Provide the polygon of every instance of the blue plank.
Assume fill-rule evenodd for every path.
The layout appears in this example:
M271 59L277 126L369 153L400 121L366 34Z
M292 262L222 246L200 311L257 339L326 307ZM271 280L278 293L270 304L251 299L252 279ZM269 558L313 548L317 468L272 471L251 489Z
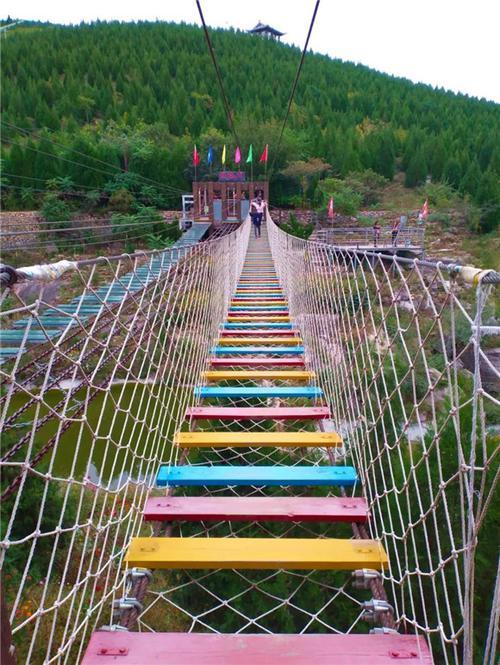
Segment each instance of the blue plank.
M0 341L22 341L26 337L27 341L45 341L60 332L57 330L34 330L30 329L28 333L26 334L25 330L15 329L17 330L4 330L0 332Z
M289 323L271 322L255 322L257 323L249 322L236 323L234 322L223 323L222 329L240 329L263 328L285 329L289 330L294 328L294 324Z
M20 351L20 347L1 347L0 350L0 356L15 356ZM26 347L22 347L23 352L25 351Z
M308 465L286 466L253 466L249 465L239 466L224 465L220 466L166 466L161 466L157 478L157 485L161 487L168 485L201 486L237 485L252 486L305 486L316 485L329 486L333 485L352 486L357 482L357 475L353 467L343 466L312 466Z
M295 386L289 387L283 386L279 386L261 387L263 386L235 387L203 386L194 388L195 396L203 398L249 398L253 397L260 398L269 398L276 397L287 398L302 398L315 399L320 397L324 394L321 388L313 386Z
M53 328L61 329L69 325L76 325L76 321L71 316L65 317L52 317L47 316L34 319L31 323L31 329L41 329L43 324L44 329L55 329ZM15 322L13 325L13 329L25 329L28 325L28 319L23 319Z
M212 348L212 353L219 355L233 354L240 355L265 354L282 355L299 355L304 353L304 346L288 347L281 347L277 346L273 347L257 346L241 346L229 347L221 346Z

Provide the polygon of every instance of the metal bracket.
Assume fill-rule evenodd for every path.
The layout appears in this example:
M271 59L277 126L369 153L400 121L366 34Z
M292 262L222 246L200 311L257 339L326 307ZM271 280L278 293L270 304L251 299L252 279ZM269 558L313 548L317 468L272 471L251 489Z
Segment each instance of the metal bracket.
M105 625L99 628L97 632L128 632L128 628L125 627L117 624L113 624L109 625Z
M126 582L134 582L144 577L147 577L149 582L151 582L153 577L152 573L149 569L136 567L129 569L126 573Z
M371 569L360 569L353 571L352 576L353 580L352 582L352 586L357 589L370 589L370 583L371 581L380 579L380 574L378 571Z
M135 609L140 614L143 610L143 606L136 598L124 597L124 598L114 601L113 606L113 618L120 614L124 611L129 611Z
M377 622L380 618L380 614L384 614L388 612L393 612L393 607L386 601L372 598L372 599L363 603L362 602L363 612L362 618L367 621L373 623Z
M369 634L398 634L398 631L394 629L390 628L382 627L376 627L369 630Z

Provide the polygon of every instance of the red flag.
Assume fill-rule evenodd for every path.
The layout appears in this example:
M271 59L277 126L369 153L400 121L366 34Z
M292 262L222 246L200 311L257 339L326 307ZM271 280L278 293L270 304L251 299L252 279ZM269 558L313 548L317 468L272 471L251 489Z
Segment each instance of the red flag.
M259 161L262 163L267 163L268 159L268 145L267 143L262 154Z
M193 151L193 164L195 167L199 165L200 159L199 153L198 153L196 145L195 144Z
M239 146L237 146L236 149L235 154L234 161L236 164L240 163L241 159L241 152Z
M334 217L334 206L333 197L330 197L329 203L328 206L328 218L333 219Z

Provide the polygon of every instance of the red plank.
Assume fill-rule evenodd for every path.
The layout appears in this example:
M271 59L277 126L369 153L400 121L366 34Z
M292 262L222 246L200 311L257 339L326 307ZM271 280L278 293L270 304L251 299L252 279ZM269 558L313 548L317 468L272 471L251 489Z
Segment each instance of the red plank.
M273 366L281 367L286 366L297 366L301 367L305 366L305 361L301 358L265 358L248 357L240 359L234 358L214 358L210 360L211 366L226 366L250 367Z
M330 417L330 412L328 407L189 407L186 412L186 418L203 419L232 420L283 420L322 419Z
M307 521L364 522L368 519L367 505L364 498L325 497L289 497L285 496L269 497L223 497L171 496L169 497L152 497L148 499L143 513L146 520L164 521L179 520L218 520L241 521Z
M94 632L80 665L107 665L111 663L119 663L125 665L237 665L303 665L311 663L319 665L394 665L398 661L408 665L432 665L432 658L424 637L411 635L389 634L383 635L349 634L305 634L297 635L184 633L120 632Z

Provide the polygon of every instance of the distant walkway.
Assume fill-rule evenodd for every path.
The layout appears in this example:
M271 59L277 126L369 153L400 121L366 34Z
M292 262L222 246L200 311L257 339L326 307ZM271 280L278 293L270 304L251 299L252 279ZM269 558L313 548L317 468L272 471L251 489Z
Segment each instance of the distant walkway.
M118 306L124 298L143 289L151 282L177 262L179 257L171 249L182 249L198 243L209 229L211 223L196 223L175 243L166 251L158 254L145 265L102 286L93 293L76 297L66 303L57 304L47 312L37 317L30 317L16 320L11 329L0 330L0 363L28 350L32 345L43 344L49 341L55 342L68 327L77 324L73 316L76 312L81 323L97 315L105 304L111 307Z
M391 226L382 226L376 237L373 227L321 228L314 231L309 240L342 246L348 248L369 251L382 249L391 251L402 250L415 254L422 254L424 247L424 236L425 232L423 227L410 227L400 230L394 239Z

